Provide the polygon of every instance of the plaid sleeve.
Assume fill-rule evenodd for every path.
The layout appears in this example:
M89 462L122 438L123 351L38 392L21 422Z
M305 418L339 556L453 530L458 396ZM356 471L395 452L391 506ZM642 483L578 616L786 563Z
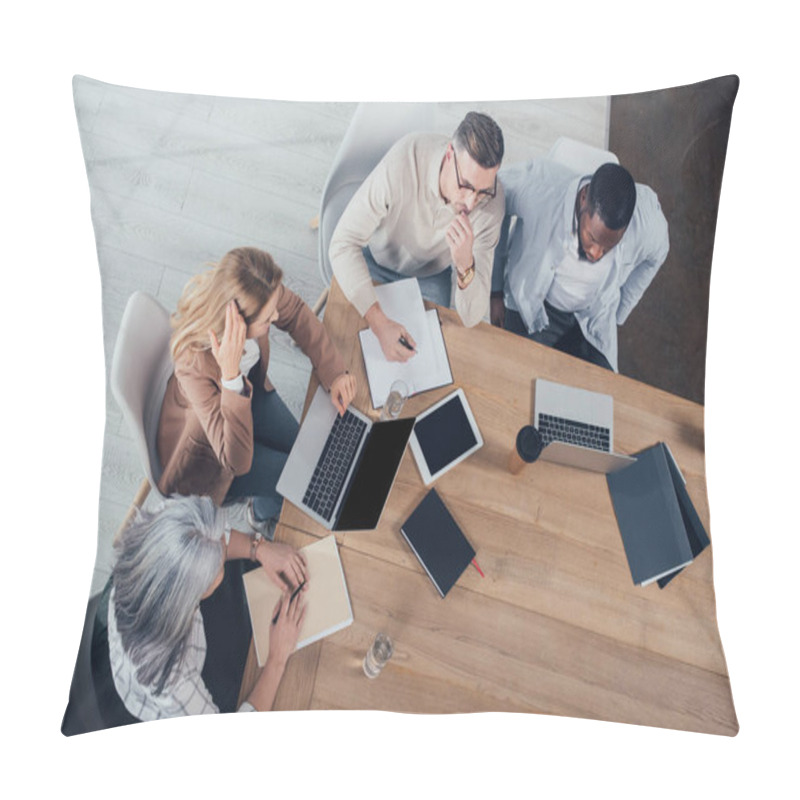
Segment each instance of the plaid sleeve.
M185 652L181 671L176 677L175 683L168 687L168 691L173 701L175 715L190 715L214 713L218 713L219 709L214 703L201 675L206 655L206 644L202 618L199 609L194 618L190 638Z

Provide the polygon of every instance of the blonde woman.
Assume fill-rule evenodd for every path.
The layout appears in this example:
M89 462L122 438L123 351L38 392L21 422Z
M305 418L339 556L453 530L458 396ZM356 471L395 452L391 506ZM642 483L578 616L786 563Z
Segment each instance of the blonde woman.
M215 267L195 277L185 288L172 321L171 351L175 370L167 386L158 430L158 452L164 470L158 487L165 494L208 495L218 504L229 498L244 497L253 498L248 508L250 521L258 529L267 530L280 511L281 499L275 487L298 431L298 424L267 378L269 355L269 330L273 324L289 333L310 359L322 385L330 392L331 401L342 415L355 395L356 379L347 373L341 356L326 331L304 301L281 283L282 271L267 252L245 246L228 252Z

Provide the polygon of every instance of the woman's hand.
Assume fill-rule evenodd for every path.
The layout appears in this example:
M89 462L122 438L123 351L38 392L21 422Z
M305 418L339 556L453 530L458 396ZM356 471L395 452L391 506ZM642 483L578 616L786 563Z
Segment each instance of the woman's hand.
M331 401L341 417L355 396L357 383L355 377L347 373L343 373L332 382L330 393Z
M240 374L240 364L246 338L247 325L239 311L234 300L230 300L226 308L225 326L221 343L218 339L214 331L209 329L212 353L220 368L223 380L232 380Z
M299 633L305 614L306 607L303 598L305 588L293 596L287 591L278 602L273 612L274 621L270 630L268 664L271 660L277 666L282 669L291 654L295 650Z
M301 552L286 544L262 540L256 551L256 557L271 580L283 590L288 588L291 592L303 583L308 581L308 569L305 555Z

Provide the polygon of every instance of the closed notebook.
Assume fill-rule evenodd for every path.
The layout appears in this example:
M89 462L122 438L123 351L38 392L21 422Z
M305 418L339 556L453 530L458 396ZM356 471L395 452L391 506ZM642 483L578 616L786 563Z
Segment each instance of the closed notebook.
M400 529L401 533L431 579L440 595L444 597L449 591L475 556L475 551L469 543L436 491L432 488Z
M335 537L330 535L301 549L306 557L308 568L308 585L303 594L306 610L296 649L300 649L351 624L353 620L352 609ZM259 568L244 574L244 581L258 663L262 667L266 662L269 651L269 637L276 605L282 594L280 588Z
M685 526L665 448L656 445L637 454L637 460L631 465L606 476L618 525L634 583L644 585L664 577L688 565L694 558Z
M710 543L708 535L687 492L683 476L667 445L660 444L666 451L667 459L689 544L693 557L696 558ZM679 569L659 579L658 584L660 588L664 588L681 570Z

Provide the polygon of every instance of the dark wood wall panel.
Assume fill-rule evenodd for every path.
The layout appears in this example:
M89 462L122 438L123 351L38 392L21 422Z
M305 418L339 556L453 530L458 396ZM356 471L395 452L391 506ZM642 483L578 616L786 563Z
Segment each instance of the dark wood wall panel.
M670 229L670 253L659 273L619 333L619 372L700 403L704 401L705 367L710 273L720 190L733 104L740 80L734 75L691 85L653 92L613 96L610 106L609 147L638 182L651 186L657 192Z

